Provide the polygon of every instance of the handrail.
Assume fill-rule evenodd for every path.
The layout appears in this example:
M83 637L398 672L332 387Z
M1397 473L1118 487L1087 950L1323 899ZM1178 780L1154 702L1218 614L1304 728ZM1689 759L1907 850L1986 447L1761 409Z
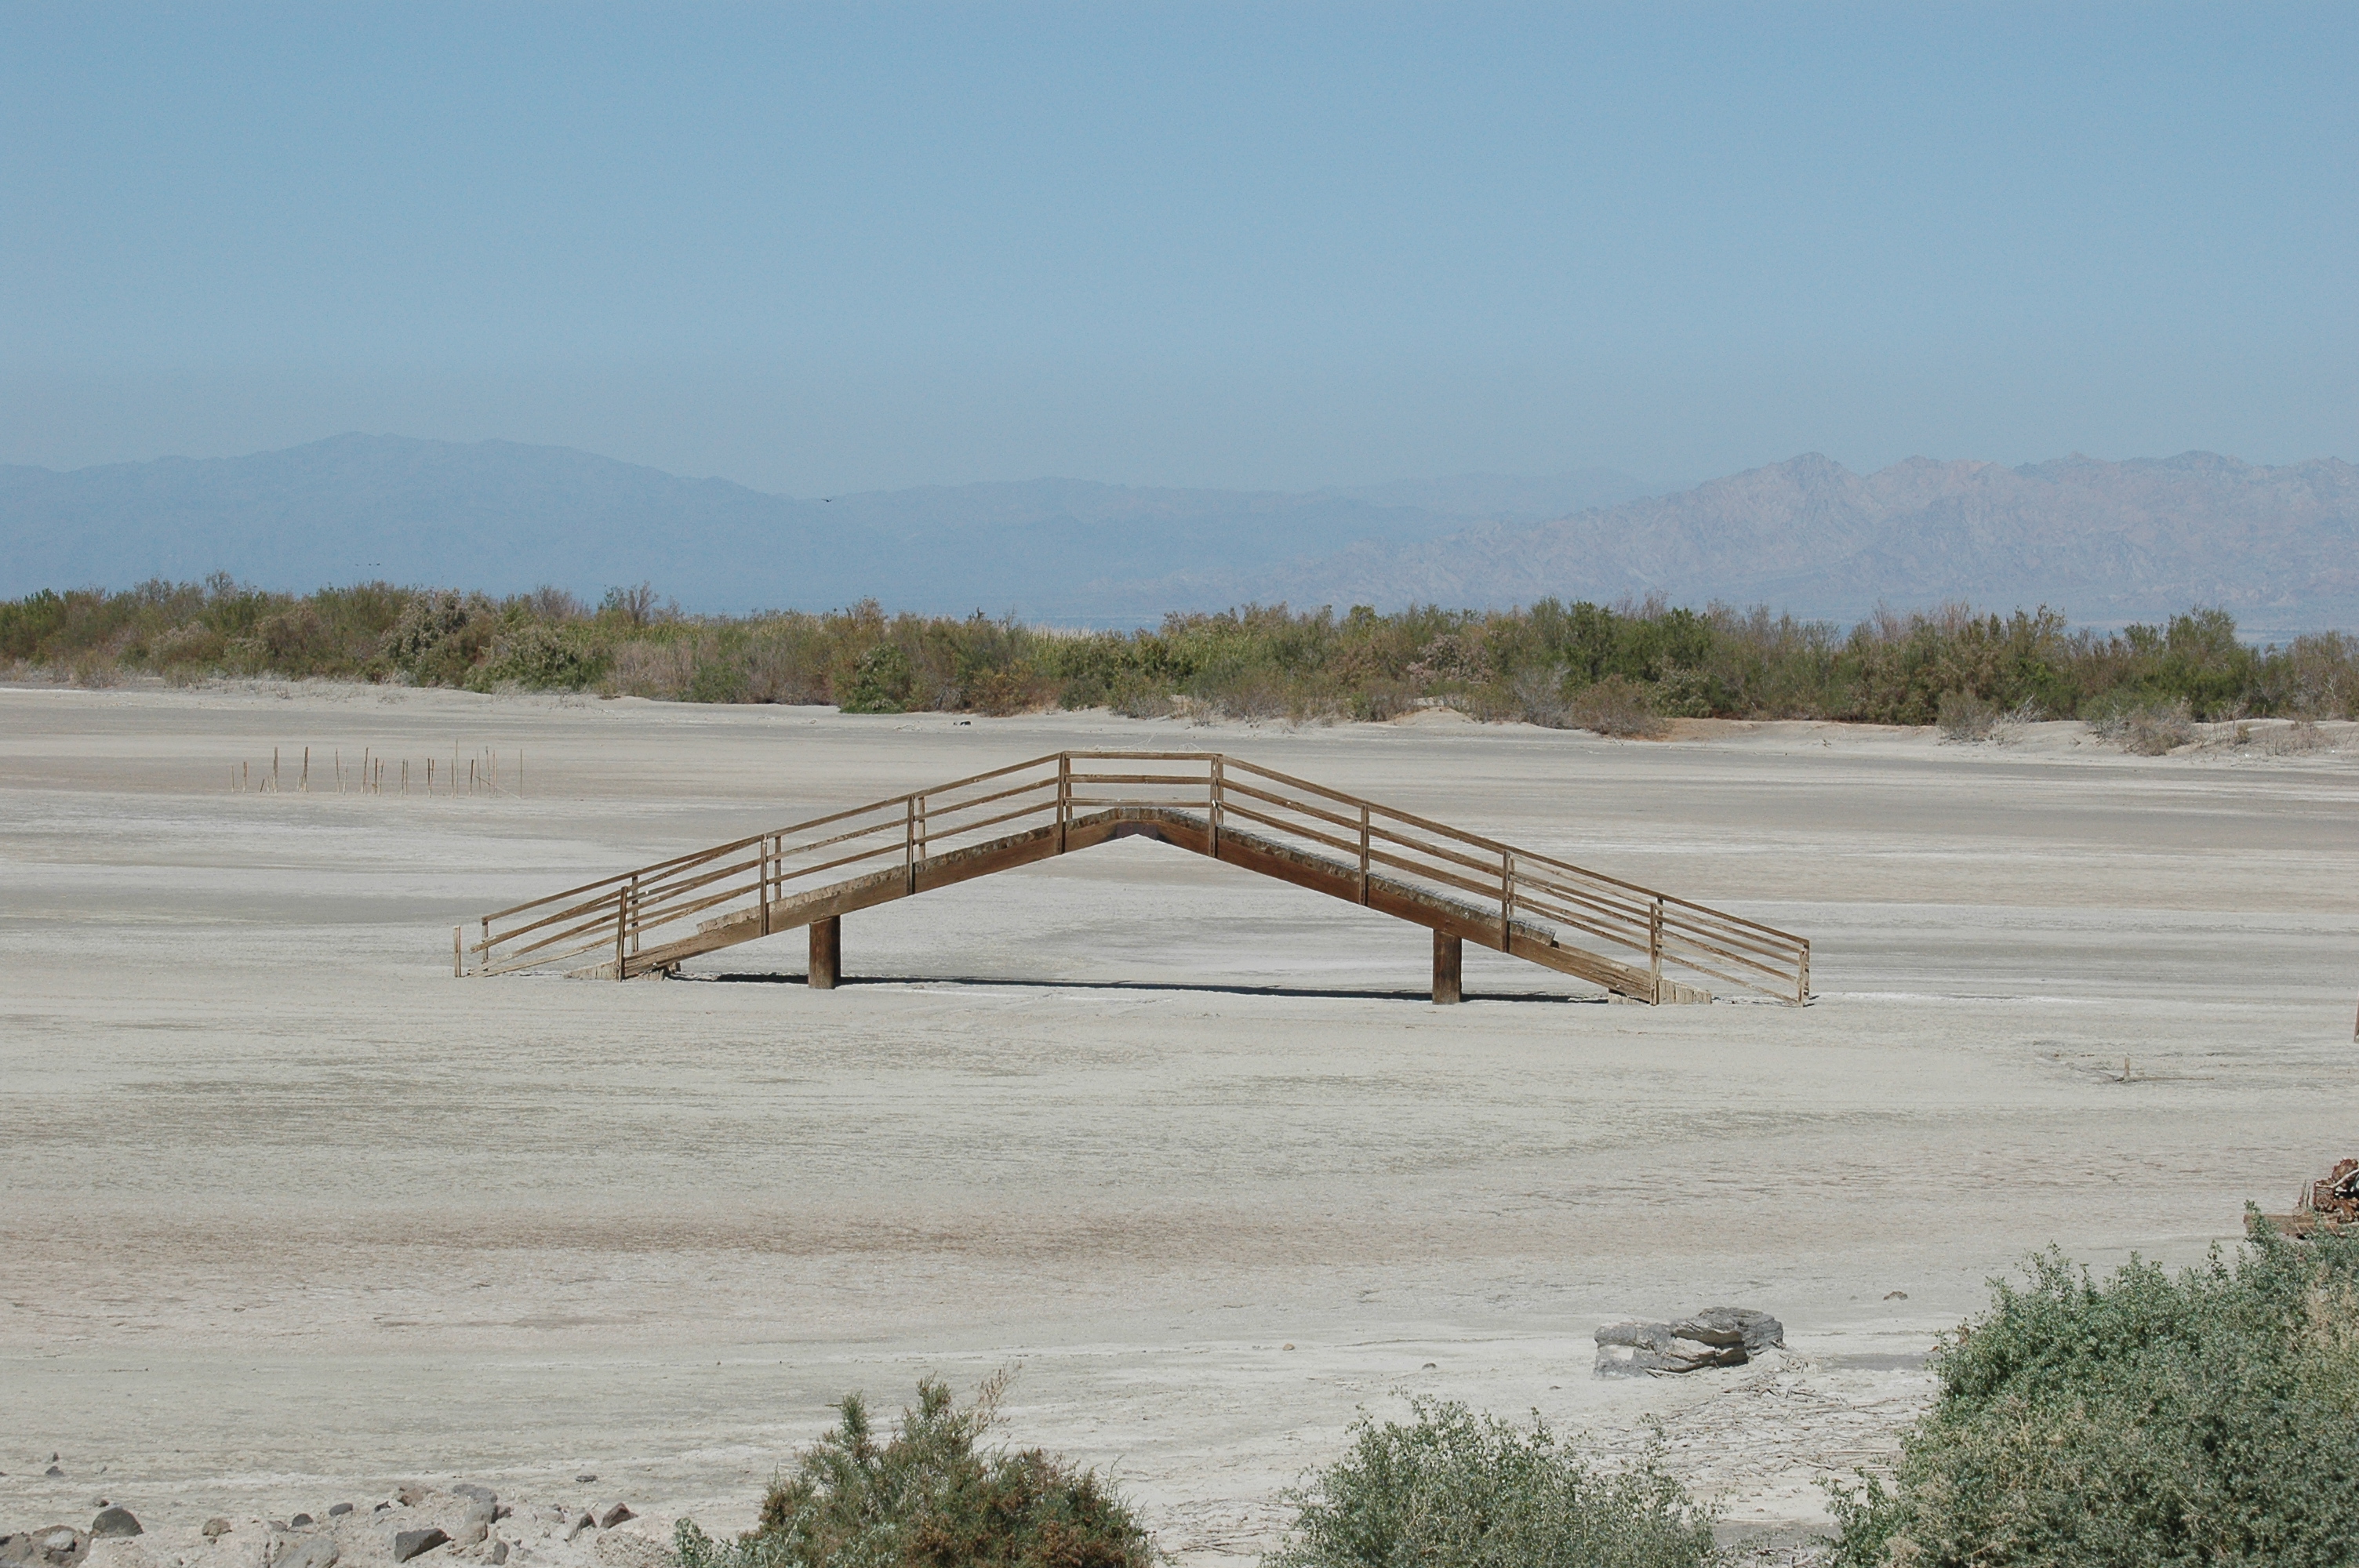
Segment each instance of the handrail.
M1665 963L1800 1003L1809 998L1809 941L1746 917L1216 752L1082 750L1044 754L940 784L846 807L621 872L480 916L477 941L454 932L454 967L495 974L551 965L612 941L615 977L667 963L663 952L720 923L728 932L689 951L769 933L780 910L791 925L812 917L793 913L891 875L901 891L862 893L866 900L916 892L953 860L1028 841L1027 854L1064 852L1072 827L1137 812L1195 824L1204 851L1223 860L1273 849L1304 858L1346 876L1363 903L1377 885L1430 902L1489 945L1531 956L1518 942L1560 946L1562 934L1644 959L1650 1000L1662 1000ZM1445 916L1416 905L1404 917L1431 922Z

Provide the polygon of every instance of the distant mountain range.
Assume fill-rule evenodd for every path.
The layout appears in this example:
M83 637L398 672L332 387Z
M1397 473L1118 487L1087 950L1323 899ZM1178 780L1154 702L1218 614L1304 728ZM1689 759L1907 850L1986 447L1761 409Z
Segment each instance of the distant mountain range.
M1055 479L794 500L555 448L352 435L255 457L110 465L66 472L0 466L0 594L229 572L244 580L294 589L371 579L517 590L549 581L593 598L608 585L649 580L692 610L827 609L873 596L895 609L1120 623L1238 602L1507 605L1543 598L1715 600L1835 618L1961 599L2000 609L2050 603L2088 622L2154 618L2198 602L2224 604L2254 629L2359 626L2359 469L2332 458L2269 469L2205 453L2112 463L2077 457L2020 468L1916 458L1864 476L1812 454L1665 495L1626 475L1593 470L1538 480L1476 476L1296 493L1123 487Z
M593 598L606 586L648 581L695 611L839 607L871 595L895 609L1133 622L1168 609L1145 584L1181 568L1246 576L1366 542L1413 544L1481 522L1532 523L1649 492L1629 476L1593 470L1540 480L1481 476L1300 493L1123 487L1057 479L788 499L718 480L690 480L568 449L347 435L282 451L223 460L171 459L71 470L0 466L0 595L16 597L45 586L126 585L150 578L195 579L218 570L266 586L301 589L373 579L515 591L550 582Z
M1535 526L1486 525L1421 542L1372 541L1253 579L1264 596L1320 602L1521 604L1549 594L1609 601L1659 593L1674 603L1764 604L1810 616L1852 618L1883 604L1906 610L1959 599L1998 610L2049 604L2089 624L2154 619L2196 604L2226 606L2250 629L2286 631L2359 626L2359 468L2332 458L2270 469L2204 452L2110 463L2079 456L2013 469L1987 462L1912 459L1864 476L1817 454ZM1234 596L1242 582L1177 572L1159 586L1172 600Z

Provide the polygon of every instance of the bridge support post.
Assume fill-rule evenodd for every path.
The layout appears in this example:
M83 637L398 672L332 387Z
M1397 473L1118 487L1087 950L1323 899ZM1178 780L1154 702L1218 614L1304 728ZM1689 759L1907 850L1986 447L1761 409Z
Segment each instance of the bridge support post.
M1462 1002L1462 939L1436 929L1433 934L1432 1000L1437 1006Z
M812 989L831 989L836 987L840 974L840 916L829 916L812 921L809 927L809 965L807 984Z

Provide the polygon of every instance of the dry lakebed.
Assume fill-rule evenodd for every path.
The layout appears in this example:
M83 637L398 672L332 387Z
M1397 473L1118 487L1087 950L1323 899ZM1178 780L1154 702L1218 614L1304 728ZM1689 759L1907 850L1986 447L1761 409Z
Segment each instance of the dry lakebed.
M257 683L188 689L0 687L0 1531L91 1523L99 1498L134 1511L147 1533L92 1544L94 1568L288 1563L308 1512L350 1562L391 1562L389 1517L464 1519L468 1485L497 1491L505 1516L434 1554L647 1568L680 1516L734 1530L851 1389L890 1411L928 1374L966 1388L1012 1368L1005 1436L1110 1469L1180 1563L1249 1563L1277 1539L1288 1487L1336 1454L1351 1421L1428 1394L1548 1422L1623 1454L1659 1431L1673 1468L1723 1506L1730 1533L1790 1545L1826 1527L1820 1478L1883 1462L1930 1390L1924 1353L2031 1249L2190 1261L2354 1147L2353 1006L2359 985L2359 751L2221 745L2133 758L2070 724L2030 726L2006 746L1942 744L1931 732L1811 724L1685 724L1659 743L1469 722L1448 713L1306 730L1052 714L1000 719ZM800 932L708 956L673 981L451 977L453 924L658 857L1048 752L1140 746L1218 750L1728 908L1810 937L1815 1002L1641 1007L1470 946L1462 1006L1430 1004L1426 932L1136 838L845 917L840 989L806 989ZM1598 1327L1716 1305L1775 1313L1787 1348L1675 1379L1593 1377ZM495 757L500 792L450 795L450 762ZM619 1501L636 1517L576 1530Z

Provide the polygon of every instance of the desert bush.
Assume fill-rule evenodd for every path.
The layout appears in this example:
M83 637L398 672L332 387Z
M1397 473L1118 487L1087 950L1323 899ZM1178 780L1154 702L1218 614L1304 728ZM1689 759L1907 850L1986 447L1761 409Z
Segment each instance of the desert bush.
M686 696L694 665L692 650L677 641L635 641L623 643L614 652L607 680L608 687L616 694L675 701Z
M569 623L527 622L506 639L496 651L489 669L493 682L539 689L582 689L594 684L605 672L609 659L586 633Z
M226 642L213 628L193 622L164 630L147 642L145 659L149 666L168 676L173 672L209 669L218 665L226 651Z
M1514 717L1534 725L1560 729L1571 727L1564 691L1565 671L1532 667L1518 671L1506 686L1506 695Z
M1100 1476L1040 1451L979 1453L977 1444L994 1423L1004 1376L986 1381L973 1405L961 1409L940 1381L921 1380L917 1407L904 1410L891 1438L879 1444L860 1396L842 1400L838 1427L800 1456L794 1477L772 1482L755 1529L730 1543L716 1542L688 1519L675 1529L675 1556L679 1568L1150 1568L1157 1559L1149 1539L1118 1495Z
M908 710L916 687L916 672L909 655L896 643L885 643L873 647L860 657L840 703L842 710L850 713L899 713Z
M496 609L484 595L432 590L410 596L379 647L384 661L419 685L462 687L479 683L473 679L498 643L503 627ZM246 639L233 643L233 658L259 643L263 651L243 653L242 660L252 666L247 673L316 673L288 669L270 660L267 632L279 617L274 616Z
M1647 738L1662 734L1666 725L1653 708L1647 687L1620 676L1610 676L1572 694L1564 706L1566 717L1572 726L1615 737Z
M2132 708L2099 726L2099 731L2136 754L2152 756L2165 754L2196 738L2189 701L2182 697Z
M2000 716L1999 711L1994 704L1962 690L1943 693L1938 704L1937 724L1941 739L1951 741L1971 743L1991 739Z
M2300 719L2282 727L2270 730L2257 738L2257 749L2274 754L2304 754L2334 748L2334 741L2311 719Z
M1408 1424L1360 1419L1348 1454L1294 1497L1298 1513L1284 1546L1265 1560L1267 1568L1519 1568L1528 1564L1589 1568L1696 1568L1714 1561L1712 1515L1697 1506L1650 1449L1636 1465L1613 1472L1595 1467L1564 1446L1537 1416L1529 1432L1452 1402L1418 1400Z
M2030 726L2041 721L2042 714L2034 700L2027 699L2007 711L1998 715L1993 722L1989 739L2002 747L2019 744L2026 738Z
M1937 1351L1938 1403L1907 1437L1893 1483L1835 1488L1834 1510L1843 1530L1833 1560L1844 1568L1908 1564L1926 1568L2145 1568L2159 1565L2317 1568L2359 1561L2359 1241L2331 1236L2292 1243L2250 1215L2246 1244L2232 1265L2221 1257L2176 1275L2136 1259L2101 1284L2054 1250L2031 1260L2025 1288L1997 1283L1992 1306Z

